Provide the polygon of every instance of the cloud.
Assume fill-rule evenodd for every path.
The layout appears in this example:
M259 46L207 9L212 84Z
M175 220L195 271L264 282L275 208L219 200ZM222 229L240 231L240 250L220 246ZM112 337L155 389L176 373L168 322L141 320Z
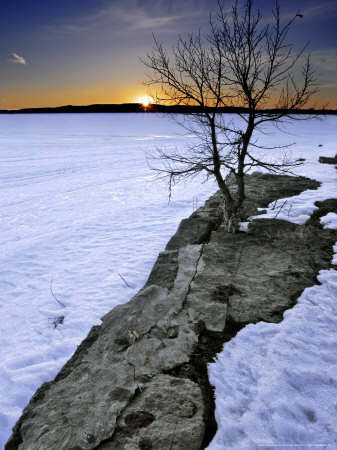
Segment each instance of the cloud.
M320 85L321 90L322 88L333 89L337 89L337 83L330 83L328 84L324 84Z
M123 31L127 33L142 30L147 30L154 31L157 29L163 29L173 31L176 24L185 20L196 18L202 15L202 11L195 5L199 4L199 0L185 0L183 5L173 0L169 3L163 0L159 0L154 3L148 0L143 1L137 0L117 0L113 2L107 1L103 7L98 9L93 13L89 15L80 15L74 18L70 21L65 21L47 28L51 31L59 33L67 33L90 32L94 29L110 28L117 32Z
M310 57L311 61L314 66L316 70L327 73L331 75L332 79L335 79L336 75L337 65L337 53L335 48L322 48L311 52Z
M312 5L303 7L303 12L305 18L306 16L311 19L317 20L321 20L332 19L337 17L337 10L335 0L332 1L322 2L316 2Z
M27 64L25 59L21 56L17 55L19 54L13 53L12 54L13 59L10 59L9 62L14 63L25 65Z

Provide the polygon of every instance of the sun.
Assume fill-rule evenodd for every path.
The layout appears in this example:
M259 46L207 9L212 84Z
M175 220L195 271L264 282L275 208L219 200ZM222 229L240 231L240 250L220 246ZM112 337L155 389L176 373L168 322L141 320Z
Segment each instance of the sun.
M152 100L150 97L144 96L146 97L142 97L138 99L138 103L141 103L142 107L147 108L150 104Z

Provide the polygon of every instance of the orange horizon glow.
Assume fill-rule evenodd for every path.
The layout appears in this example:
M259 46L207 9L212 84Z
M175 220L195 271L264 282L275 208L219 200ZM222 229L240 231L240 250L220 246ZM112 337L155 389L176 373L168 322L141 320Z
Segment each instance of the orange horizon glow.
M155 101L150 97L141 93L137 86L133 89L127 88L114 92L109 85L104 90L100 84L99 87L87 86L83 88L75 87L69 87L62 89L35 89L28 92L23 90L21 91L9 91L5 98L0 98L0 109L9 110L13 110L29 108L58 107L68 105L81 106L95 104L112 104L135 103L141 104L144 108L148 108L151 103Z
M13 110L26 108L55 107L70 105L81 106L95 104L107 104L140 103L147 106L153 101L150 97L144 93L142 86L126 82L122 84L118 83L118 88L114 88L115 84L109 80L105 80L94 84L84 83L76 85L72 84L65 86L60 85L54 86L37 86L32 89L26 90L25 88L13 90L9 90L5 93L0 94L0 109L4 109Z
M26 108L57 107L68 105L81 106L96 104L112 104L135 103L140 103L145 109L155 102L151 97L141 92L141 88L136 87L132 88L126 86L116 92L111 87L110 82L104 85L92 86L71 86L64 88L60 87L53 89L49 89L45 88L41 89L37 88L28 92L24 90L11 91L7 92L5 98L0 98L0 109L5 110L14 110ZM319 94L305 108L315 107L317 110L324 106L328 109L337 109L337 102L334 95L327 88L322 88Z

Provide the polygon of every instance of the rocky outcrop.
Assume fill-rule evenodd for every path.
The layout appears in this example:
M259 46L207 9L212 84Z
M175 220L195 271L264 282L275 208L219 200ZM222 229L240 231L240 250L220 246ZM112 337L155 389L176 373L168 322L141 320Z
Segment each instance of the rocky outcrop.
M229 234L221 225L221 197L216 195L181 224L176 234L169 242L165 251L160 254L145 286L129 303L116 307L102 318L102 325L94 327L72 357L52 382L43 384L31 400L14 428L5 449L36 450L112 449L117 450L153 449L198 450L204 448L211 440L215 431L213 392L207 377L207 365L221 349L223 343L232 338L246 323L260 321L279 322L285 309L292 306L304 288L313 284L320 269L329 267L336 234L333 230L324 230L319 226L319 213L305 227L278 220L259 219L252 222L247 233ZM254 212L256 206L266 206L270 201L296 194L308 188L315 189L319 184L304 178L282 177L257 174L248 178L247 189L249 200L245 203L246 214ZM329 208L337 210L337 201L330 200Z
M320 156L319 158L319 162L325 164L336 164L337 166L337 154L333 157L326 157Z

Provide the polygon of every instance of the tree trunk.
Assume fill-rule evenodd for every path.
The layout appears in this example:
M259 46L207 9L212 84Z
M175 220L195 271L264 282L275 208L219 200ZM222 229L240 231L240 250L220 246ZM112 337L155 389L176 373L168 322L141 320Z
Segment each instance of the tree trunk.
M238 159L238 169L235 175L238 189L237 198L237 210L241 207L246 197L245 194L244 166L244 162L247 154L249 144L254 130L255 124L255 113L254 109L252 105L250 105L249 119L246 131L243 136L242 144L242 148L239 152Z
M231 231L232 226L230 225L233 221L233 218L236 214L236 203L221 173L221 163L218 150L215 127L214 118L209 115L207 115L210 124L211 132L212 146L213 156L213 173L216 179L219 188L222 194L224 201L224 205L223 220L229 231Z
M236 182L238 187L237 202L237 209L239 209L242 205L243 202L246 197L245 196L245 186L243 169L241 173L236 174Z

